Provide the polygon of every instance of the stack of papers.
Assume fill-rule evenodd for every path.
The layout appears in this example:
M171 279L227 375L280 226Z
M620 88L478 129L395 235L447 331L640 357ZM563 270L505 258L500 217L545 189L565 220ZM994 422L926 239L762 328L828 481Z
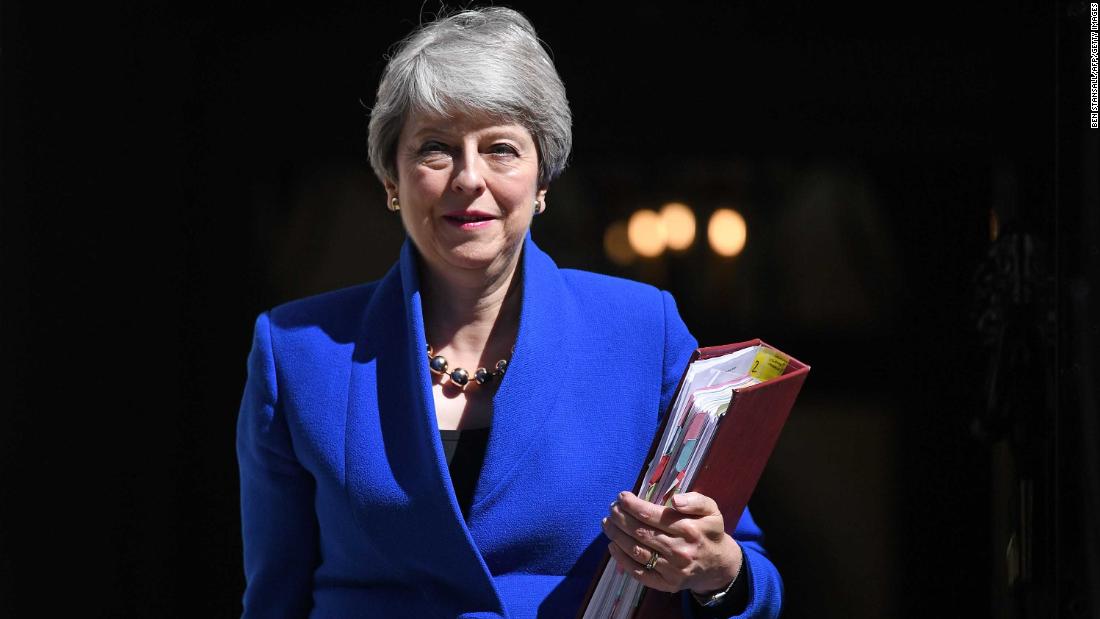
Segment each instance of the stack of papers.
M688 366L678 393L670 409L670 417L636 494L651 502L667 506L675 494L689 491L695 475L701 467L715 433L733 398L738 391L781 375L787 366L788 357L774 348L759 344L719 356L695 361ZM613 558L608 561L582 619L629 619L633 615L645 586L632 579Z

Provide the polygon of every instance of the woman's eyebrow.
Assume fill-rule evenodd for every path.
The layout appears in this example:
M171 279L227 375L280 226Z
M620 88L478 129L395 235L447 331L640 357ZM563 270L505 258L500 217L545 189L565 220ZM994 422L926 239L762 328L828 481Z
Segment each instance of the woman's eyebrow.
M449 135L449 131L447 129L433 125L426 125L421 127L411 135L415 139L431 134L440 135L440 134Z
M484 132L480 137L489 139L502 138L508 138L518 140L522 137L522 131L519 127L514 128L510 127L495 127Z
M421 116L411 120L411 131L410 136L414 138L422 136L426 134L440 134L449 135L455 132L455 125L453 121L449 119L432 116Z

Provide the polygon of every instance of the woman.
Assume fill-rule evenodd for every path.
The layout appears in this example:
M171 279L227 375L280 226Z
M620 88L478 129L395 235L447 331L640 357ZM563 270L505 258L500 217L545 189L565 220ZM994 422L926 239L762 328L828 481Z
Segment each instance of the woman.
M684 612L701 616L773 616L778 613L782 583L759 543L760 532L746 512L731 535L713 501L698 494L682 494L673 508L651 505L628 492L695 344L668 294L635 282L558 268L528 235L533 218L546 208L549 183L562 171L571 146L569 109L561 81L526 18L506 8L457 13L421 27L401 43L386 67L370 119L370 161L408 235L397 263L382 280L275 307L258 318L238 428L246 578L245 616L380 617L573 617L606 549L647 587L682 593Z

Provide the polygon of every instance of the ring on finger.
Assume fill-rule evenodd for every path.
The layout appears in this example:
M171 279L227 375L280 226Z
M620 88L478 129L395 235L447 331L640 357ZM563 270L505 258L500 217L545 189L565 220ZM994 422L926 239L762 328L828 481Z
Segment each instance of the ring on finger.
M650 559L644 566L645 571L652 571L660 557L659 553L654 550Z

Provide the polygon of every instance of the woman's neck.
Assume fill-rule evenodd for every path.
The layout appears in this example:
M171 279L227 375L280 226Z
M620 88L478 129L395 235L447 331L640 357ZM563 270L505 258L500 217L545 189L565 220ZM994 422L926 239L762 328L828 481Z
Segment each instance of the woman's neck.
M506 270L495 276L472 271L442 273L434 270L421 261L422 285L422 301L427 341L438 354L446 353L451 367L464 367L471 371L479 366L491 367L497 359L509 359L518 329L522 284L519 256Z

